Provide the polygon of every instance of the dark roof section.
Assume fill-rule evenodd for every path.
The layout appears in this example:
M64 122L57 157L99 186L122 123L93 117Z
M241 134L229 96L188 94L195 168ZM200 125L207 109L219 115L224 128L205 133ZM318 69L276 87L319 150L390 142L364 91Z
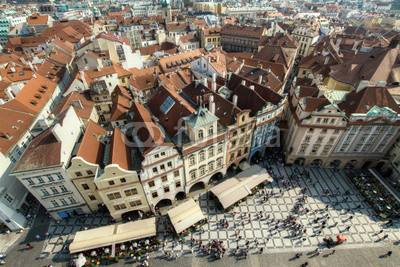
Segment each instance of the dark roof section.
M372 108L375 106L382 108L386 107L391 109L396 113L400 114L400 108L389 92L386 87L367 87L357 92L353 91L346 95L345 100L338 105L340 109L344 111L348 117L355 113L359 113L364 114L368 112Z

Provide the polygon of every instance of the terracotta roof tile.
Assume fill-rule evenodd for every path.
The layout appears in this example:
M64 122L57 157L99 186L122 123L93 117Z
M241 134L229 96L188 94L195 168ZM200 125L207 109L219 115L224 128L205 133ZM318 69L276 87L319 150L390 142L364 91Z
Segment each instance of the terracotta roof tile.
M218 122L225 126L233 125L236 121L236 115L243 111L231 102L227 100L217 93L212 91L207 87L200 83L198 83L196 87L196 82L193 82L187 86L183 90L183 94L186 95L198 108L200 105L199 100L202 99L202 103L210 105L210 96L213 95L213 101L215 104L215 115L219 118Z
M61 113L68 109L71 106L73 106L76 114L77 114L77 116L83 119L89 120L93 110L94 106L95 103L92 101L90 97L85 94L80 94L74 91L74 92L63 98L55 105L52 111L52 115L53 114L56 116Z
M375 106L382 108L386 107L391 109L398 114L400 114L400 109L398 105L389 92L386 87L367 87L357 92L353 91L346 95L345 100L337 106L344 111L349 118L353 113L359 113L364 114L368 112L369 110Z
M91 120L90 120L87 127L84 135L81 142L78 152L76 156L82 157L86 161L93 164L101 164L102 162L104 151L104 144L99 141L99 137L107 134L107 131L101 127Z
M35 116L31 114L21 111L13 109L13 103L18 103L13 100L9 100L6 104L0 106L0 151L4 156L8 151L30 127L35 118Z
M30 80L34 71L32 70L28 67L11 67L9 68L0 70L0 74L2 78L10 82L18 82Z
M168 89L162 86L161 85L154 94L149 100L147 104L153 115L159 119L159 122L163 127L168 135L172 137L176 134L178 130L177 128L181 118L185 117L195 112L195 109L183 98L174 91ZM168 111L167 113L163 113L160 108L164 102L168 97L173 101L173 105Z
M148 110L142 105L134 101L130 110L134 114L132 119L132 123L136 133L142 142L142 145L144 149L143 153L144 155L148 153L155 148L162 145L172 146L174 144L167 142L165 137L163 133L157 125L152 121L151 116Z
M261 46L274 45L278 45L284 48L291 48L296 49L298 45L298 43L297 38L295 38L291 36L287 33L277 33L273 36L264 36L262 37L259 45Z
M131 170L131 164L132 160L131 155L131 147L129 147L126 136L117 128L115 128L113 134L111 138L110 147L110 151L109 160L108 164L116 164L121 168L125 170Z
M28 146L18 161L13 170L15 172L27 171L45 168L54 166L58 166L62 164L61 159L61 144L53 134L51 130L53 129L49 128L38 136L33 139Z
M33 78L26 84L18 95L11 101L5 103L2 107L29 113L35 115L39 112L46 103L51 96L57 84L38 74L35 74L37 78Z
M188 67L190 66L190 62L197 58L203 53L204 49L197 49L188 52L160 59L159 64L164 73L174 71L178 68L183 68ZM182 60L183 58L184 62Z
M392 75L394 74L391 70L400 68L400 60L399 49L387 47L367 54L361 54L353 59L354 60L347 61L339 65L332 66L330 76L335 80L352 85L356 87L361 80L367 80L374 84L380 81L391 82L395 81L397 79ZM400 83L400 80L396 81Z
M38 25L47 24L49 19L49 17L48 15L44 15L32 14L27 20L27 25Z
M116 102L115 100L113 103L113 105L111 111L111 115L110 120L111 122L115 121L126 120L127 118L127 111L129 111L130 105L130 101L125 98L121 96L117 96Z
M221 35L227 35L240 36L248 38L252 38L261 39L266 29L262 27L242 26L230 24L228 24L223 27L222 26Z
M186 35L180 36L180 40L182 43L183 44L198 42L199 42L199 39L193 34L188 34Z

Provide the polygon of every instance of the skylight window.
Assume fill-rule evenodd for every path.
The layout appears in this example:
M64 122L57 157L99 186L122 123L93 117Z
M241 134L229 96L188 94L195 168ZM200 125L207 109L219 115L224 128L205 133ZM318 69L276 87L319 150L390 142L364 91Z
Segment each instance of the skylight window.
M175 104L174 100L170 97L168 96L167 98L160 107L161 112L165 115L166 115L173 106Z

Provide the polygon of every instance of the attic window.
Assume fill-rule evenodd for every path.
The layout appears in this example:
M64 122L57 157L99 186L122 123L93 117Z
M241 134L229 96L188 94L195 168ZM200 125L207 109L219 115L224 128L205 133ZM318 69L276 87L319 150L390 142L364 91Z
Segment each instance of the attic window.
M46 86L40 86L44 89L48 89L48 87Z
M24 74L24 72L22 71L18 73L20 74L18 75L23 76Z
M35 94L34 97L38 99L41 99L43 97L41 95L37 94Z
M166 115L173 106L175 103L175 102L172 98L168 96L160 107L161 112L165 115Z
M21 120L16 121L19 123L23 123L23 121Z
M18 129L18 127L14 126L11 127L14 129Z
M352 101L351 100L350 105L353 105L354 103L354 101Z
M9 140L13 137L8 134L9 133L4 133L0 132L0 137L5 139Z
M30 101L30 105L31 104L35 106L37 106L37 102L35 101Z

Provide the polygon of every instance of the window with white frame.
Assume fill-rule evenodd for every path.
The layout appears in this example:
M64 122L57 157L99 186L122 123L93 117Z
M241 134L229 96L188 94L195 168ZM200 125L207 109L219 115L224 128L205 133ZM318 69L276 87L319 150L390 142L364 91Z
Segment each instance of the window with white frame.
M205 175L206 169L204 165L199 168L200 176L201 176Z
M49 194L49 192L45 189L41 189L41 192L44 196L48 196Z
M59 205L56 200L52 200L50 201L54 208L55 207L59 207Z
M76 202L74 198L72 197L70 197L68 198L71 204L75 204Z
M214 147L210 147L212 148L209 148L208 152L208 156L211 157L215 156L214 155Z
M12 202L14 198L12 197L7 193L6 193L4 197L4 198L7 202L12 203Z
M204 151L201 151L199 154L199 162L204 161L205 157L205 155Z
M222 158L218 158L217 161L217 167L222 167Z
M191 156L189 159L189 164L192 166L196 164L196 161L194 156Z
M218 154L223 152L223 146L224 145L220 144L218 146Z
M195 170L190 172L190 176L192 180L196 179L196 171Z

